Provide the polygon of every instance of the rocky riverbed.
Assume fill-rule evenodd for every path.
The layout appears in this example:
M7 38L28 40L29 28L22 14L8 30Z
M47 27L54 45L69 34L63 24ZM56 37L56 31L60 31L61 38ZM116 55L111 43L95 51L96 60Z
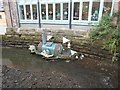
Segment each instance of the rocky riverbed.
M56 71L50 72L41 71L37 72L33 72L27 71L16 69L10 68L6 66L3 66L3 73L2 71L3 75L2 73L3 80L2 85L3 83L2 87L5 88L69 88L67 87L72 88L79 88L81 87L79 83L72 78Z

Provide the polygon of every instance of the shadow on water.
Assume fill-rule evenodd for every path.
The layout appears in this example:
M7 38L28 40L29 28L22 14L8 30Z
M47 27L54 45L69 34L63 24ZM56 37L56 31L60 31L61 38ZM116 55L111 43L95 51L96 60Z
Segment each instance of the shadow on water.
M29 50L25 48L13 48L3 47L2 50L2 56L3 64L8 66L10 67L17 68L25 70L29 70L35 72L40 72L38 71L43 70L47 72L50 71L57 71L65 74L73 78L78 82L80 83L82 87L90 87L94 88L95 87L100 88L98 87L103 88L105 88L114 87L112 83L108 80L110 80L110 75L106 74L107 73L102 73L94 71L87 69L82 68L79 63L82 61L78 62L79 61L70 62L68 63L62 60L54 61L47 61L42 59L41 56L37 55L34 55L30 54Z

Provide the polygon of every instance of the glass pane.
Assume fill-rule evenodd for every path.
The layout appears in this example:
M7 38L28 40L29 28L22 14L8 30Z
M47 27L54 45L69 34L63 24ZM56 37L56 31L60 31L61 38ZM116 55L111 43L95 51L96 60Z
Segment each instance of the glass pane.
M34 20L37 19L37 5L32 5L33 17Z
M79 2L75 2L74 5L74 9L73 16L73 20L79 20L79 9L80 3Z
M44 4L41 5L41 10L42 20L46 20L46 5Z
M31 14L30 9L30 5L26 5L26 15L27 19L31 19Z
M48 18L49 20L53 20L53 4L48 4Z
M91 19L93 21L98 21L99 11L100 6L100 2L99 1L97 2L93 2L92 10L92 14Z
M110 0L109 1L107 0L104 1L103 14L109 14L110 15L112 5L112 1Z
M64 3L63 6L63 20L68 20L68 3Z
M23 5L20 5L20 17L21 19L25 19L24 13L24 9Z
M89 2L83 2L82 13L82 20L88 20L89 7Z
M60 4L56 4L55 7L55 14L56 20L60 20L61 19L61 15L60 12L61 14L60 8Z

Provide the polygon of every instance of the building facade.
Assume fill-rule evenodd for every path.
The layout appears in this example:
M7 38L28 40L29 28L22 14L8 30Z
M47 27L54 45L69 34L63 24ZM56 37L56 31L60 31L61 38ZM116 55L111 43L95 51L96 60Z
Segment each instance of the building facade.
M3 2L1 0L0 2L0 27L6 27L7 26L6 23L6 19L4 10L3 6Z
M16 0L10 0L12 2L9 2L9 0L6 0L5 0L4 5L6 13L7 19L7 23L9 23L8 27L29 27L52 28L62 28L75 29L79 29L86 30L90 27L94 25L98 24L104 14L107 14L111 16L113 15L113 12L117 12L118 10L118 1L120 1L120 0Z

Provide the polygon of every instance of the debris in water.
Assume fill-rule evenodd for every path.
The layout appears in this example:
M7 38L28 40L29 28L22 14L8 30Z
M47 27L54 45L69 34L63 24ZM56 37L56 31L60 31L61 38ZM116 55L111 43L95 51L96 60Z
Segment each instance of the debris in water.
M82 60L84 57L83 53L82 55L81 53L80 59Z
M78 59L78 56L74 57L77 59Z

